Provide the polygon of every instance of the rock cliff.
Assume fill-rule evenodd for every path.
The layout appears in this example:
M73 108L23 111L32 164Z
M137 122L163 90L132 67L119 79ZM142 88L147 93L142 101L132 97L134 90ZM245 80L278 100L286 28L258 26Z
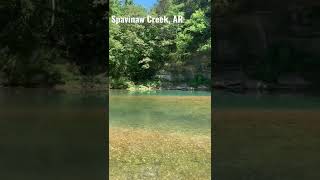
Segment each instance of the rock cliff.
M320 81L314 77L319 75L320 61L320 1L310 0L289 0L281 1L271 0L265 1L261 0L223 1L218 0L214 6L214 33L213 82L218 87L222 84L239 84L239 87L249 88L256 87L260 82L277 87L291 87L306 86L312 84L319 84ZM251 81L256 81L255 85L248 85ZM282 80L287 78L287 82Z

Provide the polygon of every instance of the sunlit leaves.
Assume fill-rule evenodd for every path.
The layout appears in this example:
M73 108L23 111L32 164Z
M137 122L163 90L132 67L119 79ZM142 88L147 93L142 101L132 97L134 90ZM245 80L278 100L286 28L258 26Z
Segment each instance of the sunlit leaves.
M211 38L207 40L209 41L207 41L203 44L201 44L199 48L196 50L199 52L206 52L211 50L211 39Z
M191 16L192 17L185 22L183 30L177 34L177 46L178 52L183 54L188 55L193 51L196 49L206 49L210 48L210 46L200 47L201 48L197 47L200 42L199 41L203 38L205 30L208 28L208 23L206 19L204 11L200 10L196 10Z
M199 33L197 32L202 33L207 26L208 26L206 21L204 11L201 10L197 10L192 14L190 19L185 22L185 25L186 27L184 31L186 32Z
M210 42L210 27L208 18L208 9L207 5L209 1L203 0L196 2L189 1L185 2L181 2L178 0L162 0L152 9L150 13L143 8L134 4L123 5L118 0L114 0L110 2L111 4L111 14L109 16L113 15L131 17L145 17L148 13L154 16L165 15L169 17L176 15L180 15L185 16L186 13L192 12L188 17L184 24L151 24L147 23L143 24L109 24L110 46L109 50L110 60L110 75L115 78L126 77L132 81L137 81L150 80L161 70L173 64L181 64L191 54L195 52L203 52L211 49Z
M137 63L142 64L142 68L145 69L149 69L150 68L150 64L149 63L153 61L148 57L144 58Z

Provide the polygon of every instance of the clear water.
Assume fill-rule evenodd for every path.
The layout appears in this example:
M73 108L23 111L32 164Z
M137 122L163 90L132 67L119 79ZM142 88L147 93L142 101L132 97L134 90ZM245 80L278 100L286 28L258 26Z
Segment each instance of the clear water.
M161 90L143 91L136 91L118 90L109 90L110 96L211 96L211 92L209 91L191 91L173 90Z
M203 91L172 91L166 90L162 91L140 92L135 92L111 90L109 100L110 107L109 114L109 123L110 127L138 128L143 129L154 129L162 131L194 133L205 134L209 135L211 128L211 93Z
M109 157L110 179L210 179L211 169L210 139L211 131L211 97L209 92L191 91L162 91L140 92L118 91L111 90L109 98L109 118L110 132Z

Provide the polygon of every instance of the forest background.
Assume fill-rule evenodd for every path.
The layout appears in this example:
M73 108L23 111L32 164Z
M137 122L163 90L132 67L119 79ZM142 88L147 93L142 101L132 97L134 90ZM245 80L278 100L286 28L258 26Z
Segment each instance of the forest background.
M126 88L130 85L148 85L159 88L160 83L168 81L172 84L184 82L186 84L196 86L209 83L209 77L196 69L203 68L203 63L196 62L191 68L187 66L190 59L205 59L210 62L211 40L211 10L210 1L206 0L197 1L167 0L158 1L154 7L147 9L128 0L124 1L114 0L109 1L93 0L70 1L52 0L43 1L35 0L14 0L10 1L1 1L0 6L0 86L42 87L55 87L60 86L70 88L80 87L103 88L110 82L112 88ZM114 24L108 23L108 17L115 15L143 16L149 14L156 16L165 15L169 16L176 15L183 15L186 19L185 23L180 25L170 24L165 25L147 24ZM180 78L171 77L178 68ZM109 59L108 54L108 33L109 35ZM206 63L208 70L211 64ZM110 12L106 12L109 4ZM108 73L111 80L108 82ZM107 68L109 62L109 72Z

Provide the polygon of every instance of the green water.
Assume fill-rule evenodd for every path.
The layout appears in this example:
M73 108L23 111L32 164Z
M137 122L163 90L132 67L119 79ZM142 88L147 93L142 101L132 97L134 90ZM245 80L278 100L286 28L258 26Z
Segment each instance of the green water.
M233 93L221 91L215 91L213 94L213 109L228 108L233 108L238 109L245 108L280 109L315 109L320 108L320 95L313 93L292 93L284 92L266 93L250 92L241 94L239 93Z
M103 179L105 176L106 163L105 150L105 140L107 119L105 114L107 107L106 108L107 97L105 93L68 93L44 89L6 88L0 88L0 179L16 179L35 180L39 179L53 180L57 179L66 180L72 180Z
M173 90L161 90L143 91L136 91L118 90L110 90L110 92L109 92L111 97L114 96L211 96L211 92L209 91L191 91Z
M110 107L109 112L109 123L110 127L136 128L143 129L153 129L162 131L194 133L205 134L209 134L211 129L211 96L210 92L200 91L164 91L140 92L131 93L133 92L111 90L109 100Z
M214 117L213 132L215 135L213 149L215 153L214 165L213 163L215 179L226 179L230 180L247 179L272 180L289 180L312 179L319 179L320 177L318 165L320 161L319 153L320 143L320 96L316 94L304 93L290 93L286 92L272 93L250 93L238 94L219 91L213 92L213 111Z

